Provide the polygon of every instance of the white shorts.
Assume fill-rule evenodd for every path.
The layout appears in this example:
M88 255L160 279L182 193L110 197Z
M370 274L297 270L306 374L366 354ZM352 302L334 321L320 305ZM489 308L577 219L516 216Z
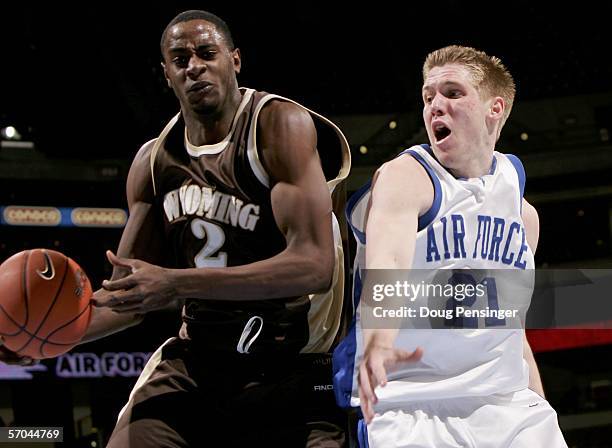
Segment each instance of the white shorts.
M546 400L531 390L525 389L511 394L472 398L468 397L408 404L400 409L385 410L381 413L377 413L374 419L367 427L367 440L370 448L405 448L409 447L462 448L468 447L487 448L524 448L545 447L550 448L567 447L559 427L556 413ZM366 439L361 433L360 441Z

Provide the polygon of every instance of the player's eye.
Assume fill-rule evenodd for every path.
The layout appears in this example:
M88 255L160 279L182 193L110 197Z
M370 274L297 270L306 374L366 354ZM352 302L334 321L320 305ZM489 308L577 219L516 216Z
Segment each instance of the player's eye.
M214 59L216 55L216 51L212 50L208 50L200 53L199 56L204 60L210 60Z
M179 67L186 67L188 64L189 59L185 56L177 56L172 59L173 64Z

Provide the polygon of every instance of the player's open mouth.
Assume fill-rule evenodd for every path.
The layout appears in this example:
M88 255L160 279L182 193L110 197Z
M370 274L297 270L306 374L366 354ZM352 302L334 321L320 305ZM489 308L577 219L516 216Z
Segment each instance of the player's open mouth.
M451 134L451 130L443 124L440 123L433 126L434 135L435 137L436 143L439 143L446 138Z

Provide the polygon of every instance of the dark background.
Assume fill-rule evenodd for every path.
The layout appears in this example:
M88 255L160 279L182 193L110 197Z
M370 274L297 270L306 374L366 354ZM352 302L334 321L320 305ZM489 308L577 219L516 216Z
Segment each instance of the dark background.
M127 2L115 7L99 2L89 3L87 8L19 5L3 6L0 51L2 60L0 120L31 128L31 133L43 152L57 156L78 155L82 157L130 157L140 143L157 135L161 126L178 107L162 78L158 39L166 23L183 7L208 7L226 20L244 57L240 84L290 97L326 115L388 113L420 109L421 64L428 52L451 43L474 46L502 58L516 78L518 101L609 91L612 71L609 55L610 32L601 8L588 2L566 6L545 2L513 2L483 5L457 1L444 1L433 4L380 5L357 8L326 3L270 5L173 2L181 6L134 6Z

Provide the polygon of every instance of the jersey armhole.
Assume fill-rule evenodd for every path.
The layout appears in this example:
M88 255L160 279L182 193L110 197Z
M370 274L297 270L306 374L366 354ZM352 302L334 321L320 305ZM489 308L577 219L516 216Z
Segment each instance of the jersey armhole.
M259 115L263 107L271 101L275 100L282 101L294 104L309 113L313 120L317 119L324 124L331 127L339 139L342 153L341 158L342 162L338 173L335 178L326 181L331 193L337 185L348 177L351 165L351 158L350 147L346 138L340 129L331 121L325 117L294 101L288 98L273 94L266 94L257 105L253 113L249 130L247 146L247 158L253 172L262 185L270 189L270 177L262 162L257 145L257 124Z
M417 231L420 231L427 227L434 220L440 209L442 198L442 191L440 181L434 171L421 155L416 150L409 149L399 154L409 154L417 160L423 167L426 171L431 181L434 188L434 198L431 206L429 210L418 218L418 227Z
M154 144L150 154L150 163L151 179L153 188L153 192L154 196L157 196L157 191L155 179L155 163L157 156L158 151L160 150L161 146L165 144L165 140L167 136L171 130L180 118L181 113L179 112L169 121L160 134L157 138Z
M504 154L512 164L517 173L519 185L520 195L519 199L521 211L522 211L522 200L524 196L524 192L526 179L526 175L524 167L522 163L518 157L512 154Z
M371 186L372 180L370 180L361 187L348 199L346 207L346 216L347 222L352 230L354 235L358 238L361 244L366 244L366 237L365 232L357 228L353 221L352 216L354 209L369 191Z

